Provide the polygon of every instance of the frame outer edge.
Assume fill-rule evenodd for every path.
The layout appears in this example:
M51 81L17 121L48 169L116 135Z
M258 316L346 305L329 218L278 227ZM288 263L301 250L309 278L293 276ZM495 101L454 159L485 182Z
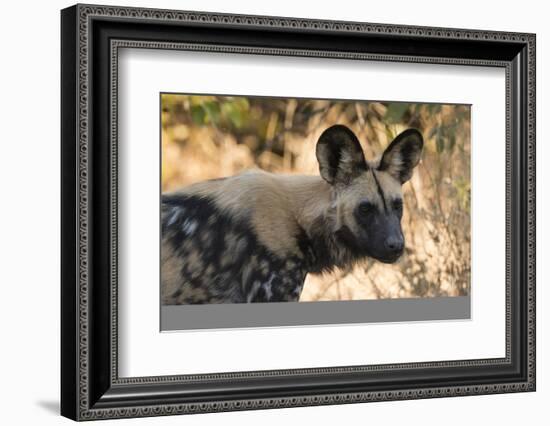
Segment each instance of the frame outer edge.
M61 94L61 141L60 150L62 170L61 175L61 292L61 401L60 408L61 414L74 420L78 419L78 400L77 396L79 384L77 371L78 367L78 310L77 295L78 291L77 280L76 232L77 228L76 205L78 190L76 178L76 169L77 159L76 142L77 116L75 107L77 96L77 75L76 70L77 54L77 14L77 7L73 6L62 10L60 15L61 21Z
M528 171L528 268L528 340L528 379L530 386L530 390L536 391L536 34L529 34L527 43L528 69L527 117L528 123L528 157L527 161Z
M75 24L77 37L76 68L76 101L75 106L78 115L75 142L77 147L76 166L76 177L78 188L76 216L78 221L77 232L77 257L78 261L77 280L77 290L78 352L76 397L77 401L77 421L85 420L91 418L89 376L91 374L89 358L90 330L88 312L90 308L89 289L89 264L90 252L89 248L90 226L89 209L91 174L89 168L89 131L90 107L89 102L91 80L89 73L91 40L88 23L90 13L86 6L81 4L76 4L76 17Z

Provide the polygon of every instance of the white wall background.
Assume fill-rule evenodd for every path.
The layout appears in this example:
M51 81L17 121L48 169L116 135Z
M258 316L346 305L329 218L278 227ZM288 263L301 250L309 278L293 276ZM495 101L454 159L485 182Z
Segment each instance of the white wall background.
M59 392L59 124L59 62L59 9L69 6L71 2L57 0L48 2L26 1L5 3L2 8L0 86L0 179L2 202L0 210L0 322L1 326L0 373L0 415L3 424L69 424L68 420L58 416ZM248 425L310 422L314 424L363 424L456 425L475 424L483 421L501 425L530 424L547 424L549 416L547 406L550 399L550 326L549 322L550 294L547 287L550 276L550 245L550 226L545 221L550 212L550 205L545 187L550 186L550 169L545 163L550 156L550 130L545 119L550 113L548 82L550 71L550 34L544 2L534 0L485 2L466 0L452 2L395 0L388 2L360 2L349 0L330 2L283 0L264 2L248 0L210 0L112 1L104 0L102 4L119 4L136 6L390 23L532 32L537 33L538 163L538 291L537 296L538 334L538 391L534 393L413 401L201 415L150 419L119 420L120 424L170 424L209 425L218 423Z

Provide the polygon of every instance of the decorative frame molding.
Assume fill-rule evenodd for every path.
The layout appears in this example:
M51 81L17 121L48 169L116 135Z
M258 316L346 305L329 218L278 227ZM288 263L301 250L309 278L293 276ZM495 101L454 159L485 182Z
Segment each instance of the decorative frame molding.
M255 16L81 5L62 10L62 360L62 415L80 420L299 406L527 391L535 390L535 38L532 34ZM118 328L117 323L117 91L118 49L123 47L307 56L363 60L429 63L502 67L506 69L506 203L506 358L459 361L211 374L201 375L119 378L117 363ZM483 378L466 385L453 385L445 375L457 369L466 372L489 366L501 370L508 380ZM309 32L333 39L337 49L276 45L287 42L286 35L296 38ZM235 35L240 44L213 43L200 30L214 27ZM407 371L429 372L435 386L410 386L406 379ZM272 46L252 46L246 40L247 31L274 33ZM159 41L139 39L139 31L126 31L124 24L139 23L143 31L158 35ZM223 385L236 378L250 384L237 393L223 393ZM394 383L377 389L371 377L382 371L395 378ZM366 38L372 42L365 51L346 50L343 43ZM177 40L167 27L189 29L190 41ZM415 55L399 53L399 46L388 48L388 44L419 46ZM332 378L337 377L349 382L342 390L329 391ZM295 389L305 377L317 383L310 392ZM432 54L441 43L454 47L450 56ZM254 389L269 387L271 382L273 386L269 397L254 397ZM167 398L165 390L182 389L180 396ZM466 55L464 46L479 48ZM189 393L189 385L199 389L195 395ZM284 381L284 385L274 383L278 378ZM103 258L99 247L108 254Z

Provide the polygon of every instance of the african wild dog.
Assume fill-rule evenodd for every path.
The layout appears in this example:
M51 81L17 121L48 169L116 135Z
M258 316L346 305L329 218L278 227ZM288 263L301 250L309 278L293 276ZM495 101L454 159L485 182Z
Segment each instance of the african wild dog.
M422 135L415 129L406 130L394 139L377 162L366 162L360 143L354 133L344 125L336 125L324 131L317 142L316 153L321 176L292 176L253 171L230 177L202 182L162 197L161 299L163 304L231 303L250 302L298 301L307 273L319 273L336 268L346 268L368 257L387 263L394 263L404 251L404 241L400 222L403 208L401 185L411 178L413 169L419 162L423 145Z

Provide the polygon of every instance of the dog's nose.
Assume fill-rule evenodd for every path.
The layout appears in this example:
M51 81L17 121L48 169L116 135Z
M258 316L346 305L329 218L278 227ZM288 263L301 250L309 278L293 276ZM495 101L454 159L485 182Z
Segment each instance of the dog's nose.
M393 253L399 253L403 251L404 245L404 241L402 237L395 236L391 236L386 239L385 244L385 248Z

